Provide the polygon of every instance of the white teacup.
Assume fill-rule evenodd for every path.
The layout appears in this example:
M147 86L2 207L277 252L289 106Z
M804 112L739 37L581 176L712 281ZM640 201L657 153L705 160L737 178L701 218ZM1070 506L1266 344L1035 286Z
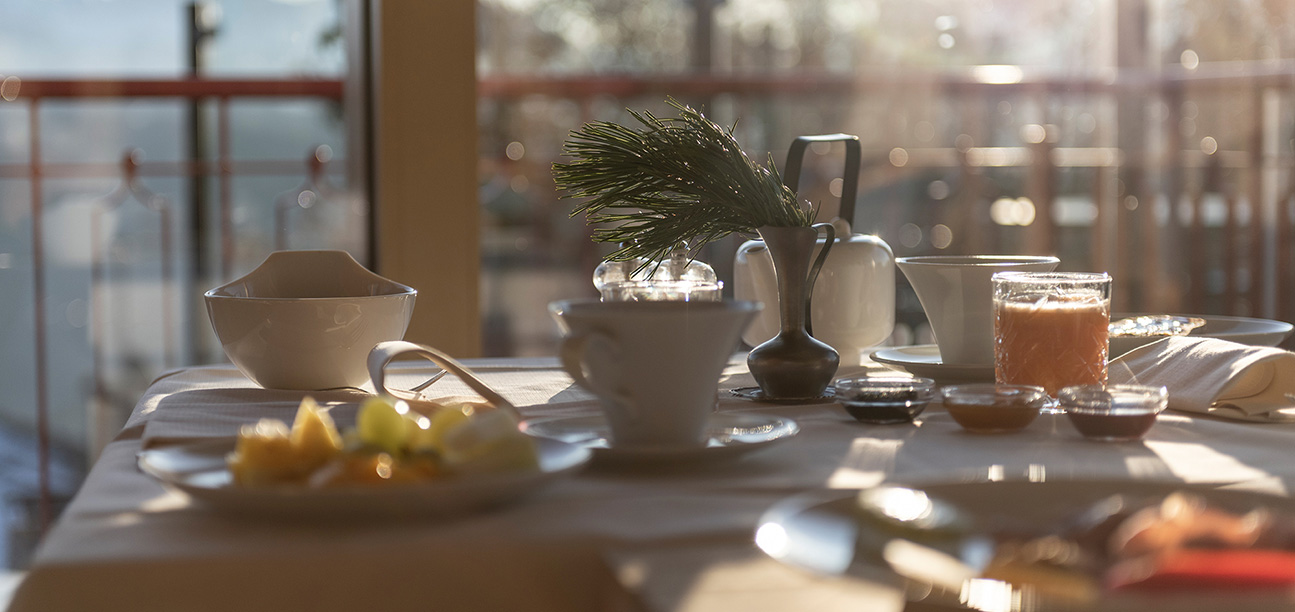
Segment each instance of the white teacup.
M609 425L612 445L627 447L696 447L706 443L706 424L715 406L718 381L746 326L763 305L744 301L699 302L603 302L596 300L573 300L550 303L549 310L565 334L559 352L563 367L579 385L599 396Z
M976 255L972 256L923 256L897 258L897 265L913 287L929 321L939 349L942 363L963 366L994 366L994 335L991 279L994 273L1005 271L1030 271L1051 272L1059 263L1059 258L1051 256L1018 256Z

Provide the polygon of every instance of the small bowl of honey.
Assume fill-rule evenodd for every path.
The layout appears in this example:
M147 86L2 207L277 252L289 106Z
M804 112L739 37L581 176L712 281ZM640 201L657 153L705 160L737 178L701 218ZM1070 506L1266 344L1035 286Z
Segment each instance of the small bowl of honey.
M1153 426L1159 413L1167 407L1167 388L1139 385L1082 385L1063 388L1058 395L1059 405L1077 431L1087 439L1112 442L1140 441Z
M1041 387L1018 385L1001 385L989 383L976 383L944 387L941 392L944 407L951 417L968 432L993 434L1017 432L1026 428L1038 417L1042 409L1049 404L1050 399Z

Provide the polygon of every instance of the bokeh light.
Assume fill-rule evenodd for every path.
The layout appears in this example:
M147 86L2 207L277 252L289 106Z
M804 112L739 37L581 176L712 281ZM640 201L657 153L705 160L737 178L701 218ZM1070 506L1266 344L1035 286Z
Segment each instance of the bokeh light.
M938 249L946 249L953 243L953 232L949 226L942 224L937 224L932 227L930 234L932 246Z
M517 141L512 141L506 147L505 154L510 160L517 161L521 160L525 154L525 148L523 144Z
M1034 204L1029 198L1001 198L992 203L990 209L990 216L994 223L1003 226L1028 226L1034 222L1036 215L1036 209Z
M923 232L920 227L912 223L906 223L900 227L898 234L900 244L906 248L914 248L921 244Z
M17 99L21 85L21 79L16 76L9 76L0 81L0 99L11 102Z
M1047 135L1047 131L1042 125L1036 124L1027 124L1021 128L1021 138L1026 142L1032 144L1038 144L1044 142Z
M1024 76L1021 68L1013 65L982 65L973 67L972 72L973 78L981 83L990 84L1012 84L1021 82Z
M935 129L932 123L928 121L919 121L914 126L914 136L919 140L925 142L931 141L935 135Z
M950 194L950 188L948 183L942 180L935 180L930 183L927 190L929 197L937 201L946 199Z

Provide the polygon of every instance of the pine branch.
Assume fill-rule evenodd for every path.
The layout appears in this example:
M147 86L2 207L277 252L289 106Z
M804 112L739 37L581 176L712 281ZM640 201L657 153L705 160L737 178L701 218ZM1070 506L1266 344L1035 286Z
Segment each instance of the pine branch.
M817 210L801 205L794 193L784 185L770 155L766 167L753 162L741 149L731 132L694 109L671 98L666 101L680 113L677 118L659 118L648 112L628 111L643 128L638 130L610 122L593 122L571 132L562 151L574 161L554 164L553 173L557 188L567 191L563 198L588 198L573 209L572 216L584 214L589 225L611 225L594 230L593 240L626 244L607 258L616 262L641 257L650 260L665 260L670 251L686 241L694 247L735 233L750 233L763 226L809 226Z

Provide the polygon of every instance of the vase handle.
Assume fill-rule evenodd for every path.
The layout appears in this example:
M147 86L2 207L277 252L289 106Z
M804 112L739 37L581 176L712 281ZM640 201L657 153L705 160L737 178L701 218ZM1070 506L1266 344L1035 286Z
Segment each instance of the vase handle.
M822 266L835 241L835 227L830 223L819 223L812 226L816 230L826 231L826 238L823 248L812 264L807 277L805 296L805 329L812 337L813 333L812 322L812 298L815 282Z

